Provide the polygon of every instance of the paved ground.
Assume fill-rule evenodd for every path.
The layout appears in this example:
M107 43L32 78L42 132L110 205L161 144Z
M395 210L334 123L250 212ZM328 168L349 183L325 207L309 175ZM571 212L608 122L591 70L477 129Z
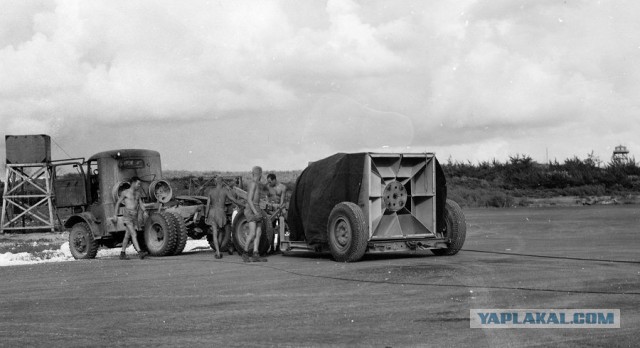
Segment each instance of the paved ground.
M636 346L640 336L640 272L639 239L640 209L636 206L548 209L466 210L469 232L465 250L453 257L422 256L416 257L378 256L353 264L336 263L325 257L270 257L266 264L243 264L238 256L227 256L217 262L210 251L199 251L174 257L124 261L110 259L0 268L0 345L7 346L302 346L336 345L343 346L408 346L423 345L454 346ZM469 310L475 308L616 308L621 310L622 327L617 329L469 329Z

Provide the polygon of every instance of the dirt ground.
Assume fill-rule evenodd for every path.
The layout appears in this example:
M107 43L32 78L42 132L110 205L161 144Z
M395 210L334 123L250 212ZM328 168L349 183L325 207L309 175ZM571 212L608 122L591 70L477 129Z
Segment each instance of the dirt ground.
M468 235L464 250L452 257L383 255L369 256L362 262L347 264L334 262L325 255L291 256L272 256L267 263L244 264L236 254L216 261L211 251L197 251L174 257L121 261L113 258L0 268L0 342L7 346L377 346L413 346L420 345L492 347L497 346L608 346L632 347L640 338L640 315L637 304L640 297L639 239L640 209L636 206L592 206L576 208L467 209ZM621 329L469 329L469 310L476 308L586 308L621 309Z

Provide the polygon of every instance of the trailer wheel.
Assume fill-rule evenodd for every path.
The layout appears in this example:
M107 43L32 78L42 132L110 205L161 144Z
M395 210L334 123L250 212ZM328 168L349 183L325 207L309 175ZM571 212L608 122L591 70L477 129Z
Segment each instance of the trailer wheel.
M235 248L239 253L244 252L246 243L247 237L249 233L249 225L243 211L239 211L236 215L233 221L233 226L232 230L233 236L233 241ZM258 248L260 255L264 255L269 249L269 244L266 233L267 225L263 218L261 222L262 230L259 243Z
M181 215L177 213L169 212L168 214L170 218L174 228L177 234L177 238L175 250L172 253L172 255L178 255L182 253L185 247L188 238L187 233L187 228L184 220Z
M175 250L178 239L178 233L174 227L169 213L165 212L157 212L151 214L147 220L144 231L144 236L145 244L149 253L153 256L164 256L171 255Z
M223 251L221 250L227 250L224 248L228 248L228 246L232 244L235 246L235 244L233 240L233 236L231 236L230 241L229 239L225 245L221 245L222 238L224 238L224 233L218 232L219 234L218 242L220 243L219 247L221 252ZM210 247L214 252L215 250L214 242L213 239L213 232L209 233L207 233L206 238Z
M431 250L435 255L442 256L456 255L463 245L466 237L466 219L459 205L454 201L447 199L445 206L445 213L446 231L443 233L445 238L449 239L448 247L443 249L433 249Z
M367 224L363 212L359 206L351 202L342 202L334 206L329 216L328 229L328 240L331 253L336 262L354 262L360 260L366 251L369 236Z
M84 222L74 224L69 235L69 246L72 256L76 259L92 259L96 256L99 245L95 240L88 224Z

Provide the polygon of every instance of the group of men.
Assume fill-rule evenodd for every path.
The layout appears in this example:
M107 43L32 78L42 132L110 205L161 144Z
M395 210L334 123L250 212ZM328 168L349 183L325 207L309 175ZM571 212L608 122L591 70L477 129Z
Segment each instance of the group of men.
M269 243L269 252L273 253L277 251L273 246L274 242L274 232L270 225L267 231L262 231L262 221L268 217L260 203L260 185L262 178L262 167L256 166L251 171L252 179L248 189L246 203L243 211L249 227L249 232L245 240L244 250L238 250L244 262L266 262L267 258L260 256L259 245L262 233L267 233L267 239ZM230 239L230 226L231 220L228 207L225 210L225 203L232 203L243 206L233 189L224 185L221 177L216 177L216 186L208 191L209 209L206 222L211 228L213 235L213 244L215 251L215 258L222 258L220 251L220 246L229 243L229 247L233 249ZM267 178L268 200L277 207L281 214L285 206L286 192L286 186L278 182L275 174L269 174ZM222 243L219 243L219 235L223 235ZM229 249L229 253L233 255L233 250Z
M247 194L246 205L241 201L231 185L225 184L221 176L216 176L214 180L215 186L209 189L207 193L209 204L205 222L211 228L213 247L216 259L222 258L221 246L225 246L230 255L234 253L231 237L231 220L234 204L240 207L244 206L244 212L249 228L249 232L242 250L237 250L244 262L267 262L266 258L260 256L259 249L261 234L266 232L270 247L268 252L274 253L278 251L274 247L274 232L272 226L268 226L266 231L262 231L262 222L267 216L260 203L261 194L262 167L254 166L251 172L252 178ZM142 260L147 254L140 249L137 239L136 232L138 210L143 204L139 190L141 178L133 177L130 181L130 188L123 191L115 206L116 215L120 204L124 203L123 220L126 230L124 239L122 244L121 259L128 259L125 252L130 239ZM280 216L279 223L284 225L286 186L279 182L274 174L268 174L267 178L268 200L274 209Z

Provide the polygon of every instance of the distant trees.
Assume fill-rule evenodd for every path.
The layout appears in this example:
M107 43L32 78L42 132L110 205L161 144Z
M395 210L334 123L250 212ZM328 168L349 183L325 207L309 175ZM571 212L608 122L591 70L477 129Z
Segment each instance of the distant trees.
M469 179L475 179L486 182L491 187L508 190L564 189L579 187L601 187L598 191L625 190L640 191L640 170L634 158L623 160L613 158L610 162L603 166L601 160L595 156L592 151L584 160L576 156L567 159L562 163L555 161L544 164L537 163L530 156L517 154L511 157L504 163L494 160L490 162L481 162L475 165L470 162L454 162L450 160L442 166L448 178L457 178L457 182L469 182Z

